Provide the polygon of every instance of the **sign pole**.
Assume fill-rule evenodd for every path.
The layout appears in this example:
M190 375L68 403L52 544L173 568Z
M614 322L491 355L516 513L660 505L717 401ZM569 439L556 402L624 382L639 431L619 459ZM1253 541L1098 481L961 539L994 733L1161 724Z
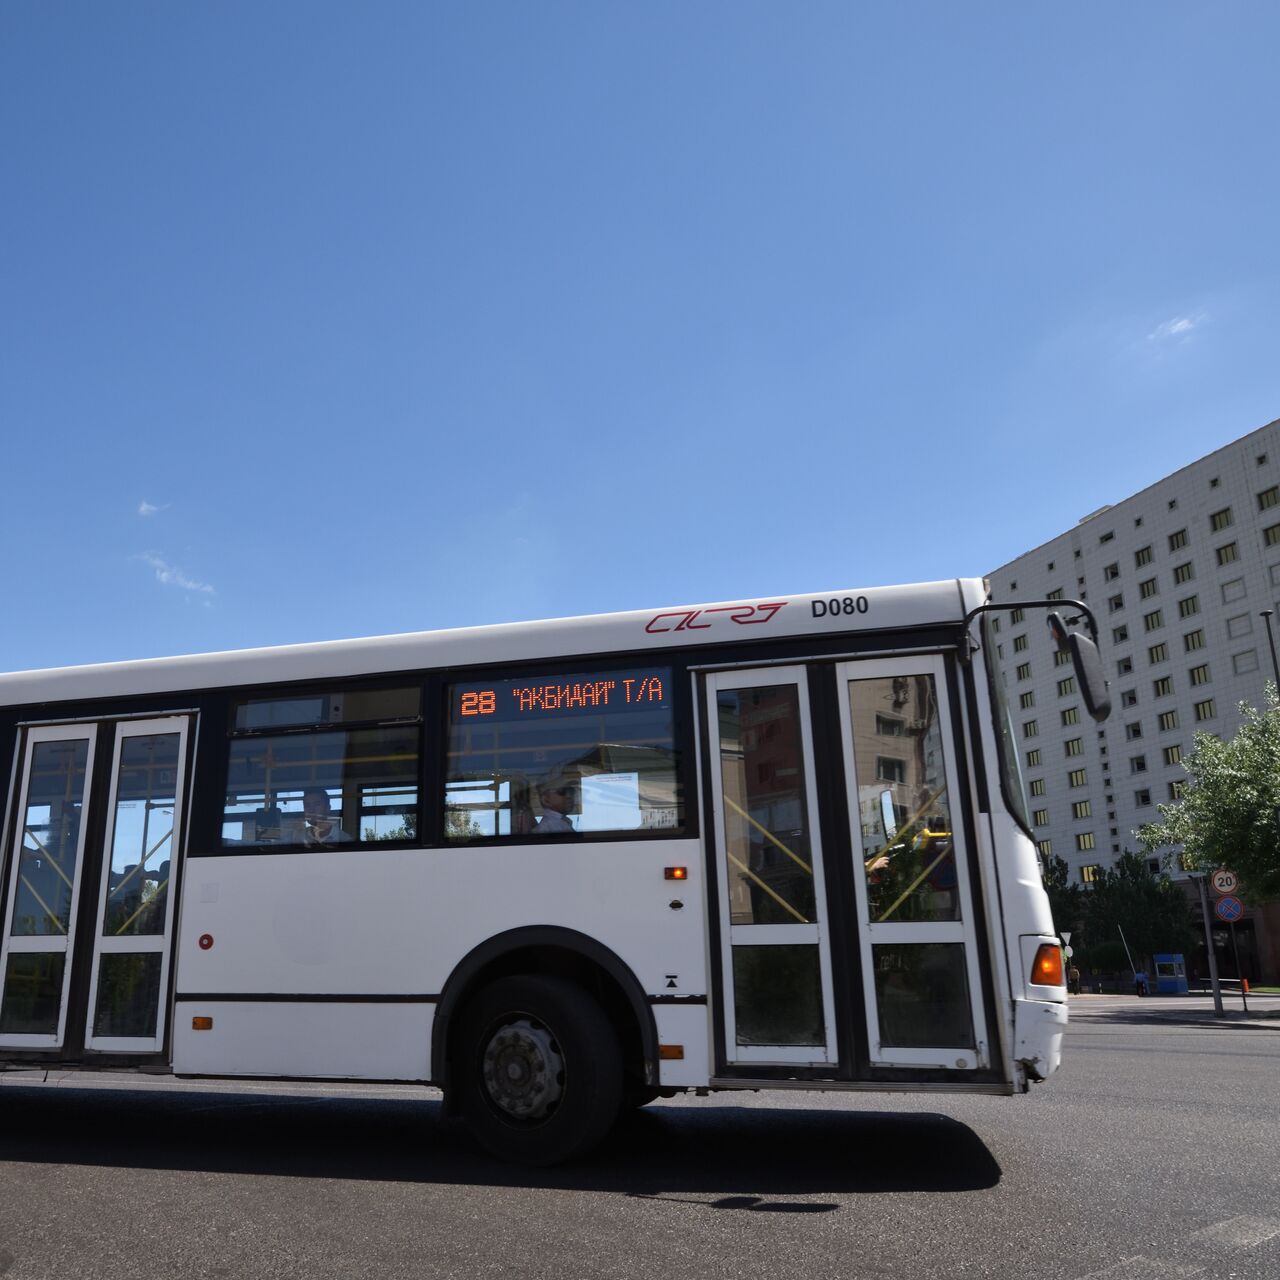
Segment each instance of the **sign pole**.
M1201 901L1206 949L1214 1004L1215 1016L1220 1018L1224 1016L1224 1010L1212 934L1212 929L1204 873L1192 873L1192 878L1196 881Z

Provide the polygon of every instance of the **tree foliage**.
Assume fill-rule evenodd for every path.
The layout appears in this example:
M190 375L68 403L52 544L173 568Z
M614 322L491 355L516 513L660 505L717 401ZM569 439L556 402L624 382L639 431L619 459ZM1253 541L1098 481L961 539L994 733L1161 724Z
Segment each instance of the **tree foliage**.
M1068 863L1057 857L1049 859L1044 877L1057 929L1071 931L1073 948L1083 966L1107 972L1124 965L1123 950L1117 966L1115 948L1121 948L1121 928L1137 968L1145 967L1149 958L1158 953L1187 953L1196 943L1191 909L1182 891L1165 875L1152 875L1144 858L1127 850L1112 869L1100 870L1089 888L1070 883Z
M1182 866L1206 871L1225 865L1239 874L1243 896L1255 903L1280 896L1280 705L1273 682L1266 683L1266 707L1262 712L1242 702L1239 708L1243 723L1233 738L1225 742L1210 734L1196 733L1192 751L1182 760L1188 776L1180 801L1158 806L1163 821L1148 824L1135 833L1149 851L1182 847Z

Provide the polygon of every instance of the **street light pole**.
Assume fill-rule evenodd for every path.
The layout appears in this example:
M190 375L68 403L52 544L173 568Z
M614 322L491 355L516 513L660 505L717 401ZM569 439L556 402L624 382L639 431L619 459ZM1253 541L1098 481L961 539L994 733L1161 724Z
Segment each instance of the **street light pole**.
M1221 990L1213 941L1211 919L1205 883L1206 876L1204 872L1193 872L1189 875L1195 882L1198 888L1201 905L1207 957L1216 1017L1220 1018L1224 1016Z
M1277 652L1272 627L1272 616L1274 611L1270 609L1260 610L1260 615L1265 621L1275 679L1278 691L1280 691L1280 662L1277 658Z

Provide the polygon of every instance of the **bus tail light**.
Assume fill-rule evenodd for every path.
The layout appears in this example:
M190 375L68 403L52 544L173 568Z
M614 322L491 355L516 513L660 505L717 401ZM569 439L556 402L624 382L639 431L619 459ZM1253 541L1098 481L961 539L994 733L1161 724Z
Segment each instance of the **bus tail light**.
M1061 945L1045 943L1040 945L1035 954L1030 977L1031 984L1053 986L1065 985L1063 954Z

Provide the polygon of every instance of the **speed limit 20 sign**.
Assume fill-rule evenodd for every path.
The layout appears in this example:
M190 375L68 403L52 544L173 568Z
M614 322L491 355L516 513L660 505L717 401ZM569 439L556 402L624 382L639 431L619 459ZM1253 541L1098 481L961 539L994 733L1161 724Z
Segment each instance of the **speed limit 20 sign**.
M1216 894L1227 895L1234 893L1239 884L1239 879L1234 872L1226 868L1219 868L1212 874L1211 879L1212 886Z

